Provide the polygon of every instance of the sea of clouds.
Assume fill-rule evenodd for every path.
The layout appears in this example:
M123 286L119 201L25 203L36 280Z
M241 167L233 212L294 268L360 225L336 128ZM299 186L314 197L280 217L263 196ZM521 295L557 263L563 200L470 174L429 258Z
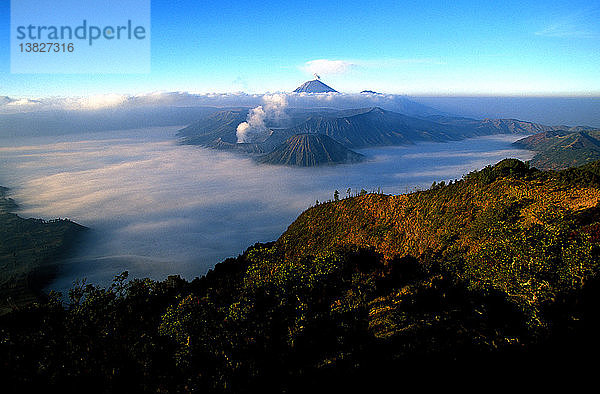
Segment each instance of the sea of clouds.
M456 179L469 172L507 157L530 158L532 153L510 147L516 136L494 136L447 143L425 143L412 146L377 148L359 150L369 158L365 163L315 168L295 168L255 164L250 158L230 153L191 146L178 145L175 134L179 127L158 127L154 128L37 137L0 138L0 185L11 187L11 195L21 207L19 214L25 217L68 218L91 228L79 246L61 263L59 277L50 287L65 291L76 278L87 278L88 282L106 284L118 273L127 270L134 276L162 279L171 274L179 274L189 279L202 275L217 262L240 253L253 243L275 240L300 213L317 201L329 200L337 188L343 197L349 187L354 193L362 188L371 191L379 188L388 193L399 193L427 187L434 181Z

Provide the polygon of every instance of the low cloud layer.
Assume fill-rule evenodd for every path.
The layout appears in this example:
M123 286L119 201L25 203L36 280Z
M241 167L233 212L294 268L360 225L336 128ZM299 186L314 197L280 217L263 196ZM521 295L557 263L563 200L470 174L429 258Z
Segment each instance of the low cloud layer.
M229 153L175 144L175 128L149 129L76 135L0 140L0 185L11 187L12 197L21 205L21 216L47 218L66 217L92 228L77 252L63 263L59 277L51 287L64 290L77 278L87 277L90 282L107 283L116 274L128 269L133 276L162 279L171 274L180 274L189 279L203 274L216 263L227 257L236 255L257 241L275 240L299 214L315 202L330 199L337 188L343 195L348 188L374 190L381 188L388 193L403 193L417 186L425 187L436 181L458 178L468 172L507 157L530 158L530 152L511 149L508 140L488 138L456 142L360 150L369 160L361 164L319 168L293 168L257 165L251 160Z
M134 108L174 106L252 106L261 101L262 95L254 95L243 93L223 93L197 94L186 92L152 92L147 94L132 95L114 94L96 95L81 97L54 97L32 98L19 98L5 97L0 100L0 114L39 111L55 111L59 110L74 111L90 111L103 109L118 108L124 109Z
M158 92L139 95L120 95L116 94L66 98L62 97L38 98L16 98L4 97L0 102L0 114L39 111L61 110L78 111L88 111L106 109L121 109L163 107L173 106L180 107L190 106L195 107L205 106L210 107L255 107L259 105L269 106L274 110L288 106L295 107L304 107L327 106L336 108L361 107L367 107L377 105L391 108L397 108L399 102L406 100L406 96L387 94L372 95L343 93L293 93L285 92L261 94L232 93L210 94L195 94L187 92Z
M202 116L199 112L192 120L189 115L195 110L208 107L219 108L244 107L251 108L262 107L266 117L275 116L285 108L303 108L326 107L340 109L378 107L412 116L432 115L441 113L478 118L512 118L552 125L559 124L600 126L600 98L594 97L419 97L410 98L402 95L388 94L340 93L285 93L253 94L239 93L197 94L186 92L156 92L139 95L104 95L76 98L22 98L0 97L0 137L14 130L13 134L21 134L38 127L42 119L32 119L30 114L44 114L48 111L70 111L67 116L61 115L51 124L57 129L97 130L100 125L105 124L115 127L110 121L117 113L135 125L134 116L140 117L139 126L180 125L188 124ZM174 116L172 108L188 111L186 116ZM61 123L83 118L77 125L62 125ZM153 118L170 120L153 124L148 120ZM14 119L19 115L24 119ZM90 124L94 127L84 127Z

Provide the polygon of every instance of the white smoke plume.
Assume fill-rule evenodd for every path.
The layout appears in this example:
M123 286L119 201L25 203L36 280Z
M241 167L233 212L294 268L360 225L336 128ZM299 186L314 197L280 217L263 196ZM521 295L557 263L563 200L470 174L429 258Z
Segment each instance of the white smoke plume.
M238 143L250 143L263 141L265 139L269 136L269 129L266 127L265 122L266 114L262 106L259 106L250 110L247 117L247 121L239 124L236 133Z
M268 94L263 96L264 106L269 120L274 120L278 121L285 117L285 110L288 105L287 94L278 93L276 94Z
M261 142L268 138L271 132L267 126L265 121L279 121L285 117L285 109L287 106L287 98L285 94L269 94L262 97L264 104L254 108L249 111L246 122L243 122L238 125L236 133L238 143L248 143Z

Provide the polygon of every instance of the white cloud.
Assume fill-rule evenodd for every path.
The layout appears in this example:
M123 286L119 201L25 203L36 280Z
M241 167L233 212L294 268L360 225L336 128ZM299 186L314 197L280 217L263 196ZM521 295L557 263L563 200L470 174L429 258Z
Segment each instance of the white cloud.
M270 118L279 119L285 116L285 110L288 105L287 94L281 93L276 94L268 94L263 97L264 104L265 110Z
M567 22L562 22L549 26L539 31L535 32L535 35L547 37L566 38L593 38L598 37L598 34L575 25Z
M103 95L95 95L82 98L77 101L82 109L97 109L114 107L118 106L122 104L127 100L127 96L116 94L107 94Z
M136 95L114 94L96 95L80 97L55 97L33 98L19 98L5 97L0 100L0 113L11 113L52 110L75 110L88 111L113 108L129 108L171 106L253 106L261 102L263 95L240 93L217 93L199 94L178 91L176 92L153 92Z
M442 65L446 63L443 60L435 58L384 58L380 59L357 59L351 60L349 59L341 60L319 59L308 61L300 68L311 74L330 76L345 74L353 70L380 69L400 68L405 65L416 64L425 64Z
M38 107L42 104L41 101L25 98L13 99L5 96L5 100L0 105L4 105L8 108L23 108L25 107L30 108L34 108Z
M62 284L66 289L74 278L87 277L91 282L110 281L112 276L127 269L134 276L151 276L161 280L169 274L181 274L188 278L204 274L209 267L227 257L235 255L257 241L275 240L299 213L315 201L331 198L333 190L359 189L373 190L381 187L387 192L398 193L417 185L428 186L435 180L455 178L478 167L495 162L509 155L507 148L509 141L477 140L387 148L375 148L364 152L373 160L354 165L319 168L294 168L256 165L252 160L230 153L176 144L175 127L61 136L61 138L12 139L0 149L3 162L0 175L3 185L11 187L12 195L22 207L21 216L42 218L67 217L92 228L88 240L73 259L61 269ZM452 150L462 152L457 156L440 154ZM423 151L430 152L432 156L422 155Z
M600 17L600 8L594 7L581 10L554 18L553 22L542 29L535 32L535 35L546 37L563 38L582 38L591 39L600 37L600 31L598 28L598 20Z
M303 68L308 72L312 74L323 75L328 76L332 75L343 74L351 70L355 65L351 62L343 60L316 59L306 62Z
M422 64L443 65L447 63L441 59L435 58L384 58L383 59L361 60L353 62L359 67L383 69L381 68L395 68L400 67L404 65L415 64Z

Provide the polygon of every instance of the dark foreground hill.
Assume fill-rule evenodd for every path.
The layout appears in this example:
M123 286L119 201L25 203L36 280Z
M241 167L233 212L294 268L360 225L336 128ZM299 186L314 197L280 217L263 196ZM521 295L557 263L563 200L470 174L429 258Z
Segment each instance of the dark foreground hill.
M298 134L291 137L282 144L277 147L271 152L257 159L258 163L306 167L345 163L355 163L363 160L364 156L348 149L328 136L317 134Z
M392 387L399 390L420 388L433 389L498 387L539 389L560 383L573 387L596 378L593 360L599 350L600 317L599 246L600 238L600 162L561 172L542 173L517 160L506 160L450 184L434 184L429 190L396 196L362 193L353 197L317 205L304 212L275 243L253 245L244 254L220 263L203 277L189 282L173 276L162 282L143 279L128 281L120 274L109 289L84 284L71 290L68 305L56 298L0 318L0 366L6 377L2 388L24 391L31 389L109 392L370 392Z
M47 284L53 277L57 269L55 261L60 254L66 251L76 238L86 228L68 220L61 220L45 221L38 219L24 219L12 213L17 207L13 200L6 197L7 189L0 186L0 315L8 312L15 307L20 307L37 300L43 286Z
M515 142L514 145L520 147L536 151L536 154L531 161L532 166L542 169L552 169L554 170L583 165L600 159L600 130L594 130L576 127L565 130L561 130L542 132Z

